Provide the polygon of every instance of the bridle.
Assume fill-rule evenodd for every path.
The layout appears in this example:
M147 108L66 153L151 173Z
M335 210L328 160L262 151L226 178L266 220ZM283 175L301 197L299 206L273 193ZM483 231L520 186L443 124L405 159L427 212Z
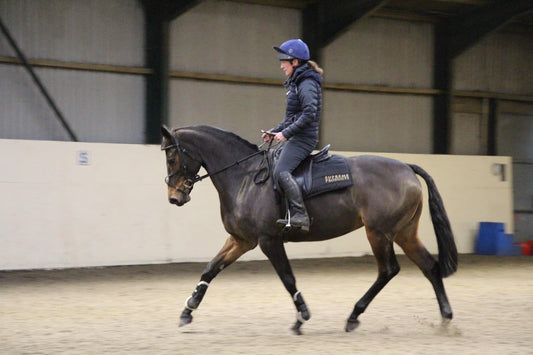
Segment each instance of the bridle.
M162 152L175 147L177 151L180 164L180 169L172 173L169 173L165 178L165 182L168 186L185 195L188 196L192 190L195 183L201 181L207 177L211 177L229 169L259 154L263 154L267 161L267 173L264 179L257 180L257 176L261 174L262 169L258 172L254 180L257 184L265 182L269 176L270 164L268 161L268 154L272 141L268 142L270 143L267 150L260 150L230 164L214 172L205 174L201 176L196 173L189 173L187 169L187 165L182 157L186 156L202 165L203 161L195 157L187 150L180 145L176 136L172 134L173 144L167 146L161 147ZM185 178L183 184L183 188L179 188L178 186L170 184L170 179L182 171Z
M196 158L191 154L184 148L182 148L176 136L172 135L173 140L173 144L167 146L161 147L161 151L167 151L168 149L175 148L177 151L180 164L180 169L172 173L169 173L165 178L165 182L168 186L185 195L188 196L192 190L195 183L201 180L208 176L200 176L195 173L189 173L185 159L182 158L186 155L191 159L197 162L201 165L202 161ZM182 172L185 178L183 184L184 189L170 183L171 178L176 175L181 172Z

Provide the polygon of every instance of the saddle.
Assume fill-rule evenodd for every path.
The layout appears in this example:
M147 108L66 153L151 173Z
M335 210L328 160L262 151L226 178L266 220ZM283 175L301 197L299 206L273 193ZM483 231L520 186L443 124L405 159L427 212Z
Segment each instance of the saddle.
M330 145L328 144L318 152L310 154L307 158L302 161L298 167L291 173L301 189L304 200L324 193L348 187L353 185L353 179L345 157L337 155L330 155L329 152ZM279 147L275 152L273 161L275 165L283 147Z

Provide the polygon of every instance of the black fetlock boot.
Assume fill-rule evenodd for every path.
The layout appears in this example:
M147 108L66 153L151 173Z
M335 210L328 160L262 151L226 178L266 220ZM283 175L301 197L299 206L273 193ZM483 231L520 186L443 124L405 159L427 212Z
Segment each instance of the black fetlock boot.
M289 203L290 216L289 220L285 219L280 219L275 223L285 226L289 225L294 228L299 228L304 232L308 232L310 223L309 217L305 206L300 188L289 171L280 173L278 184L282 189Z

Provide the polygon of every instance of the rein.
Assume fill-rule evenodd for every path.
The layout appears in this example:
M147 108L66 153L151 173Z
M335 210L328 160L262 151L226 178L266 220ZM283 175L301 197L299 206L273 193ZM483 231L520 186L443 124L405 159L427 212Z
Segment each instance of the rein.
M214 176L242 163L243 162L250 159L259 154L264 154L263 161L267 159L267 168L260 169L253 180L257 184L264 183L269 178L270 163L268 160L268 152L272 144L270 140L267 150L260 150L234 162L214 172L205 174L201 176L197 174L192 178L191 175L187 176L187 166L184 162L183 155L187 155L188 157L202 165L203 161L195 157L179 144L177 137L173 135L174 144L161 148L161 150L165 151L171 148L175 148L177 149L180 162L180 170L183 171L185 178L184 184L185 190L169 184L170 178L178 173L179 171L169 174L165 178L166 184L183 193L188 195L192 189L195 183L204 180L205 178ZM267 172L266 177L258 180L257 177L265 169Z
M208 173L201 176L197 175L195 177L192 181L194 183L202 180L208 177L211 177L227 170L233 167L238 165L243 162L257 155L261 154L265 154L268 152L265 150L261 150L259 151L254 153L243 158L216 171L212 173ZM190 156L190 155L185 152L187 151L184 151L184 153Z

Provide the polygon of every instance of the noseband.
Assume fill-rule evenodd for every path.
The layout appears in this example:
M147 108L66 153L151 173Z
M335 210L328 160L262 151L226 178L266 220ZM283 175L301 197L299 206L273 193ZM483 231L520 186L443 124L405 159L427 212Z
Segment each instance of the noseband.
M201 177L197 174L188 172L186 163L183 158L185 154L186 155L193 160L201 164L203 162L196 158L189 153L186 149L181 147L177 138L175 135L172 135L174 143L168 146L162 147L161 150L165 151L171 148L176 148L178 155L180 163L180 168L179 170L169 174L165 178L165 183L170 187L188 196L192 190L195 183L201 180L208 176ZM180 188L175 185L170 185L170 180L173 176L177 175L181 170L185 178L183 184L184 188Z

